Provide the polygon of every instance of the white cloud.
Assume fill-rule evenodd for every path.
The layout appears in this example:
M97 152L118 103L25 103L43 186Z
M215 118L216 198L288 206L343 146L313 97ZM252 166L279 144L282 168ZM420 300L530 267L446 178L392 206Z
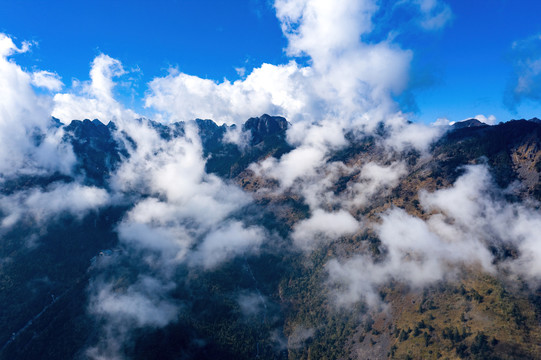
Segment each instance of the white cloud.
M64 122L68 124L71 120L78 119L99 119L105 123L112 121L118 122L123 121L129 121L139 117L134 111L127 109L115 99L113 91L115 86L113 79L121 76L126 73L120 61L112 58L104 54L100 54L93 60L90 72L90 81L79 84L75 82L71 93L57 93L54 97L54 109L52 115Z
M118 353L118 342L114 334L121 333L120 342L127 341L126 336L135 328L145 326L164 326L175 319L180 308L168 293L176 287L174 283L176 271L182 265L211 270L235 257L258 252L266 234L260 226L249 226L238 220L232 219L234 213L250 203L251 198L236 186L225 182L216 176L205 172L205 161L201 142L194 124L186 124L184 135L164 140L148 121L144 120L119 123L119 138L124 140L130 155L112 177L111 184L116 199L136 204L126 214L117 228L120 243L126 257L142 263L137 267L140 277L121 292L113 292L111 282L98 283L90 289L92 298L91 311L105 317L103 340L88 352L92 356L112 356Z
M398 185L400 178L407 174L407 168L405 164L401 162L395 162L386 167L373 162L369 162L362 167L359 177L359 181L351 185L349 189L350 192L348 201L351 206L361 206L365 205L370 201L372 197L378 196L380 197L385 195L389 190L394 188Z
M418 5L420 9L422 15L422 19L420 21L420 25L427 30L436 30L440 29L444 27L452 20L453 16L452 10L449 5L442 1L438 0L414 0L414 3Z
M318 109L314 108L312 119L318 120L323 109L323 116L331 114L334 118L345 117L350 121L361 122L372 121L376 123L383 118L371 119L361 116L377 107L392 108L392 101L389 97L389 92L401 92L407 81L411 53L385 41L374 44L367 44L360 41L361 35L369 33L373 28L372 17L378 9L376 2L368 0L345 0L330 2L319 0L308 1L304 0L285 1L279 0L274 3L278 18L281 22L283 31L288 39L288 52L292 55L308 55L312 61L311 68L314 73L314 82L313 87L321 102L322 106Z
M171 300L169 293L175 288L175 284L161 282L154 278L142 275L132 284L126 288L116 288L111 284L104 283L100 280L93 280L89 287L90 295L88 311L102 321L103 326L98 344L86 350L86 356L91 359L99 360L108 359L124 359L122 348L131 338L131 331L135 328L152 327L150 328L163 327L177 319L181 309L179 304Z
M449 119L445 117L442 117L437 119L432 123L431 124L432 126L441 127L447 127L452 125L453 124Z
M276 0L274 4L277 16L282 25L282 29L289 41L288 52L295 56L306 54L313 58L316 63L324 58L333 57L338 53L358 46L360 36L370 31L373 26L371 18L377 9L376 1L369 0L345 0L330 2L322 0Z
M405 124L402 119L399 118L395 120L392 119L386 123L390 126L390 134L384 141L388 147L400 151L411 148L419 150L422 152L427 152L430 145L444 133L445 128L436 126L431 126L417 123Z
M65 212L67 212L76 217L83 217L88 211L95 210L109 203L109 196L105 190L94 187L83 186L75 183L67 184L54 184L50 186L44 191L37 189L17 192L11 195L0 197L0 209L8 214L0 223L2 227L10 227L23 217L28 216L39 224L41 224L50 219Z
M515 110L518 105L524 100L541 101L541 46L541 36L537 35L526 39L514 42L512 46L511 57L514 69L512 76L507 86L504 102L510 109Z
M402 209L394 208L381 215L382 223L374 226L386 253L385 261L374 262L370 256L358 255L346 261L331 260L327 265L331 284L338 284L337 299L344 304L364 300L372 304L378 304L377 287L392 279L398 280L414 286L421 287L437 281L450 279L465 267L474 265L487 272L491 273L503 268L531 279L538 279L541 273L541 243L534 229L541 227L541 215L539 211L525 205L507 202L501 195L502 191L496 188L485 165L468 166L464 175L457 179L451 188L439 190L433 193L422 191L419 196L421 205L430 215L424 220L408 214ZM494 255L490 248L504 245L515 247L519 250L517 259L507 259L498 265L494 265Z
M124 127L128 135L137 144L137 148L130 148L131 156L122 165L112 179L113 188L120 193L136 193L152 195L138 201L128 213L119 228L121 238L139 248L159 250L168 261L184 261L188 250L202 235L224 222L231 213L249 203L250 198L235 186L226 184L216 176L205 173L205 160L202 156L202 147L195 128L188 126L186 130L186 136L167 141L159 137L156 131L142 123L133 127ZM237 239L229 238L232 242Z
M259 165L255 163L252 167L257 173L264 174L275 179L279 179L281 185L285 188L292 186L295 180L299 178L314 175L316 169L324 160L326 153L321 150L308 147L298 147L293 151L283 156L280 161L279 161L274 158L268 158Z
M233 221L223 225L206 235L196 251L191 255L190 262L197 265L201 264L206 269L211 269L234 257L246 254L251 254L255 253L262 243L265 237L265 234L262 228L254 226L250 227L245 227L240 221Z
M310 57L309 66L302 67L293 61L283 65L264 64L250 73L244 80L217 82L173 71L164 78L156 78L149 84L150 90L145 102L146 106L164 113L172 121L193 119L197 117L214 119L220 122L239 123L252 116L266 112L284 115L292 122L304 119L318 123L326 119L341 120L348 124L374 127L379 121L383 121L388 112L397 109L390 93L398 93L405 88L408 78L409 63L412 56L411 52L400 48L388 41L372 44L362 43L359 37L372 29L371 17L377 9L375 2L346 0L330 3L318 0L308 1L276 1L275 8L289 42L288 50L291 55L306 55Z
M275 2L276 12L288 41L288 54L295 56L307 56L310 60L307 67L303 68L303 76L296 79L297 88L293 91L287 90L293 99L301 99L301 107L286 107L282 113L293 123L287 134L287 141L296 148L279 159L269 158L250 167L257 175L279 180L281 191L288 189L300 193L313 210L328 203L338 204L345 199L333 195L329 185L335 178L331 175L336 169L346 173L353 171L341 163L328 163L331 153L347 145L345 133L361 137L372 133L383 125L388 135L382 143L391 152L414 148L425 152L434 140L444 132L440 128L409 123L406 116L399 111L393 96L406 88L412 53L399 47L389 39L377 43L364 43L361 36L369 33L375 28L372 19L380 6L374 1L341 0L333 3L317 0L280 0ZM393 187L403 168L390 168L398 173L389 175L389 186ZM347 193L362 192L365 197L372 191L369 186L361 189L359 184L356 190L348 189ZM433 13L441 4L423 4L423 11ZM345 206L353 206L351 201ZM365 186L369 182L364 178ZM339 206L347 204L343 201Z
M244 67L238 67L236 68L235 69L235 70L237 73L241 78L245 76L246 72L246 68Z
M250 117L264 113L277 113L291 117L303 112L307 104L306 93L306 81L302 79L308 76L309 69L299 67L294 61L284 65L278 65L264 64L259 68L254 69L244 80L238 80L232 83L227 80L220 83L172 70L168 76L161 78L156 78L149 83L150 92L145 99L145 105L166 114L169 121L185 121L197 118L212 119L219 123L241 123Z
M60 79L60 77L58 74L47 71L37 71L32 74L32 85L37 87L41 87L51 91L60 91L64 85Z
M312 250L318 245L324 242L330 242L339 238L345 235L352 235L360 229L360 223L350 214L343 210L335 212L326 212L320 209L316 209L309 219L301 221L295 225L292 235L295 245L304 250Z
M166 285L159 283L155 279L147 277L141 277L137 283L131 286L125 291L121 292L113 290L111 286L102 287L92 300L90 306L92 312L116 317L134 321L138 327L146 326L163 327L176 318L178 313L178 307L170 303L164 296L169 291L173 289L172 284Z
M5 34L1 33L0 36L0 57L5 58L17 53L26 53L29 49L31 44L28 42L23 42L21 48L17 47L11 38Z
M68 174L75 159L70 147L62 142L62 130L52 128L50 115L52 105L49 98L37 95L32 87L32 76L10 59L11 55L27 51L30 44L24 43L20 49L13 43L12 39L4 34L0 34L0 179L23 173L34 173L58 170Z
M393 96L404 90L407 85L412 53L393 43L391 39L375 43L364 43L361 37L374 29L372 18L379 8L378 2L369 0L343 0L331 2L319 0L277 0L274 4L283 31L288 40L287 52L291 56L306 56L310 59L304 67L294 61L281 65L264 64L240 80L217 82L171 70L167 76L155 78L149 85L150 90L145 99L145 105L161 113L169 122L197 118L210 118L222 123L241 123L250 117L264 112L284 115L292 124L287 133L287 141L297 147L277 160L271 157L258 164L252 164L251 168L258 175L278 180L280 185L278 192L288 189L301 194L313 211L328 201L337 204L341 199L333 195L329 188L334 168L344 168L343 164L328 164L331 152L347 145L344 133L369 134L383 122L390 134L384 144L397 152L411 147L424 151L443 132L439 128L408 124L406 116L399 112ZM417 4L424 20L446 12L447 6L440 2ZM394 186L402 168L389 168L399 173L389 175L388 187ZM370 196L371 188L366 187L355 192Z
M315 124L305 121L301 121L293 124L287 134L288 142L295 145L297 147L277 160L276 158L270 157L258 164L252 164L251 167L257 174L278 180L283 190L292 187L296 181L306 182L314 180L317 175L319 170L326 165L327 159L330 151L338 149L347 144L341 123L330 120L323 120L319 124Z
M507 264L518 273L533 278L541 276L541 267L537 265L541 260L541 243L537 234L531 231L541 226L541 212L537 209L526 204L511 203L504 200L501 193L494 190L495 186L486 166L469 166L465 175L459 178L452 188L438 191L432 195L422 191L420 198L423 205L428 210L437 210L443 213L445 217L434 217L430 219L431 225L439 231L482 243L486 246L493 244L497 245L506 244L518 248L520 253L518 259L512 260ZM450 221L445 221L447 217Z
M266 311L267 307L266 302L267 302L266 298L262 296L259 292L255 293L242 293L237 297L237 301L240 307L241 312L245 316L254 316L259 314L262 312Z

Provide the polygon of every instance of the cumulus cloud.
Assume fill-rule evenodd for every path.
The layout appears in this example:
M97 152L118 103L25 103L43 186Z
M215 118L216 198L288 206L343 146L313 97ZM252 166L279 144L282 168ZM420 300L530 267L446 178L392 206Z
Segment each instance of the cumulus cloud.
M131 154L114 175L112 181L115 191L127 194L136 193L149 194L141 199L136 199L136 203L119 226L119 233L121 240L137 248L158 251L166 264L184 262L189 251L200 242L195 252L191 254L191 262L209 268L213 267L235 255L239 255L244 251L256 250L261 243L263 235L262 230L256 227L248 227L237 221L231 221L228 217L251 201L249 196L233 185L228 185L216 176L205 172L205 160L202 154L202 147L196 129L190 126L185 127L185 136L165 140L153 129L143 124L133 127L126 127L125 131L138 146L130 148Z
M445 117L440 117L442 118L438 118L432 123L431 124L432 126L441 127L445 127L449 126L453 124L449 119Z
M318 96L321 107L315 108L311 118L317 120L322 117L317 112L332 116L336 119L343 117L350 121L362 123L383 121L374 110L387 111L394 106L388 94L403 90L407 81L411 52L402 49L387 41L374 44L367 44L360 41L361 36L370 32L373 27L371 19L378 8L374 1L358 1L346 0L332 3L317 1L276 1L275 6L278 18L281 22L283 31L288 40L288 54L296 56L308 56L311 60L311 68L314 74L313 88ZM372 116L362 116L368 113Z
M220 123L239 124L255 114L272 113L283 115L292 123L287 132L287 141L296 147L279 159L272 157L250 167L258 176L278 180L279 189L259 189L278 193L288 191L299 194L310 207L313 217L298 226L293 237L296 245L307 250L323 242L332 241L340 232L327 234L317 229L311 230L320 216L335 217L346 227L343 233L350 233L358 229L358 223L348 212L355 206L362 206L378 191L385 191L395 186L406 169L403 165L393 165L385 169L366 167L358 183L337 196L332 188L340 173L351 174L359 170L357 166L351 168L340 162L329 162L331 153L347 145L346 133L361 137L372 133L383 124L389 136L381 143L395 152L413 148L423 151L444 131L439 128L409 123L406 115L402 114L393 98L407 87L412 52L392 42L391 37L378 42L362 42L362 37L374 30L373 18L380 5L374 0L343 0L332 2L317 0L277 0L273 3L282 30L288 41L287 54L291 57L305 57L309 60L302 65L294 60L282 65L262 64L241 80L217 82L186 74L174 68L167 76L156 78L150 82L144 105L157 111L170 121L189 120L197 117L214 119ZM443 2L419 2L417 15L424 21L423 27L433 29L443 26L450 16L450 10ZM329 212L331 206L335 206L334 212Z
M281 22L282 28L288 39L288 52L296 56L305 54L313 57L315 62L322 58L333 57L337 55L328 55L328 53L340 52L358 46L360 35L369 32L373 26L371 18L377 8L376 1L354 1L350 0L331 3L319 0L312 1L302 0L277 0L274 4L277 16Z
M38 96L32 87L33 80L32 75L26 72L9 57L15 54L28 51L29 44L25 43L19 48L14 43L12 39L4 34L0 34L0 180L18 174L31 173L35 174L51 171L59 171L65 173L69 173L74 162L74 157L70 146L62 142L62 130L53 127L50 116L52 104L49 98L45 96Z
M406 213L403 209L394 208L381 215L381 223L374 227L386 254L384 261L374 262L369 255L357 255L346 261L332 260L327 265L331 284L339 284L346 290L339 290L337 299L344 304L364 300L371 304L378 304L377 287L392 279L417 287L421 287L437 281L449 279L466 267L474 265L487 272L494 272L501 268L510 269L517 274L531 278L540 276L540 245L538 236L531 231L541 224L541 213L525 205L507 202L502 195L503 190L496 188L485 165L466 166L466 173L458 179L451 188L439 190L433 193L422 191L419 196L421 205L430 215L425 220ZM513 259L500 259L501 263L497 264L493 249L503 245L515 247L520 251L518 257Z
M378 9L377 2L369 0L341 0L332 4L318 0L279 0L274 3L276 13L288 42L287 52L291 57L305 56L309 58L308 65L302 66L293 60L286 64L278 65L265 64L255 69L242 80L217 82L186 74L174 69L165 77L155 78L149 85L150 90L145 100L146 106L165 114L170 121L187 120L195 118L211 118L222 123L239 123L247 118L264 112L281 114L294 123L304 119L318 124L324 120L332 120L346 126L353 125L373 129L379 122L385 121L388 115L397 113L397 107L391 95L400 93L407 86L409 69L412 53L387 40L376 43L364 43L359 39L373 30L372 18ZM440 2L419 6L423 13L432 13L446 7ZM406 119L402 115L401 124L397 129L407 123Z
M218 123L239 124L256 114L267 113L275 113L290 117L303 113L309 104L307 81L310 72L310 68L304 68L293 61L284 65L264 64L260 67L253 70L245 79L232 82L225 80L220 83L171 70L168 76L160 78L156 78L149 83L150 92L145 99L145 105L165 114L169 121L185 121L197 118L210 118Z
M90 73L90 81L80 83L75 81L72 87L72 91L68 93L57 93L54 97L54 107L52 115L64 122L67 123L74 119L93 119L97 118L106 124L110 121L128 121L140 117L134 111L127 109L115 99L113 91L115 86L114 78L122 76L126 73L120 61L112 58L104 54L100 54L92 62Z
M457 271L457 266L479 262L490 269L491 256L489 250L474 240L468 241L464 239L453 242L450 238L442 237L438 231L422 220L408 214L403 209L394 209L382 215L382 224L376 228L383 247L387 250L385 261L381 263L374 263L370 256L359 255L343 263L336 260L330 261L327 266L330 276L331 282L346 284L346 290L337 296L338 301L343 304L364 300L371 305L379 304L377 287L393 279L416 287L420 287L434 282L452 277Z
M60 91L64 85L60 79L60 77L58 74L47 71L37 71L32 74L32 85L39 87L44 88L51 91Z
M280 191L288 190L300 193L311 208L334 206L350 208L355 201L335 196L331 189L339 174L351 174L359 170L357 166L350 167L342 163L329 161L332 153L350 143L352 134L356 140L383 128L385 133L381 142L390 152L399 152L413 148L425 152L432 142L444 132L443 128L409 123L406 115L400 112L392 96L403 91L407 86L412 53L393 43L391 38L378 42L362 42L363 36L371 33L375 27L373 19L380 6L376 1L344 0L332 3L316 0L277 0L275 4L276 13L288 42L287 53L291 56L306 56L309 64L303 68L303 76L296 78L297 87L291 92L292 98L300 100L299 107L284 109L284 113L292 123L287 133L287 141L296 148L279 159L268 158L258 164L254 164L250 167L257 175L274 179L280 183ZM358 184L344 193L358 194L357 205L369 198L377 185L369 186L370 181L365 177L362 181L364 185ZM446 10L444 2L418 3L419 11L425 16L433 16ZM391 188L404 171L404 167L392 167L381 177L388 177L385 182Z
M281 188L269 191L281 193L286 190L301 195L304 202L309 206L311 213L308 218L295 224L291 237L295 246L305 251L312 251L319 246L337 240L341 237L352 235L361 229L362 223L350 214L358 210L367 207L373 199L383 197L399 184L400 179L407 174L407 166L401 161L393 162L387 165L382 165L376 162L370 162L360 165L353 164L349 166L340 161L329 162L323 151L318 152L308 146L303 145L295 149L281 158L280 162L271 158L251 167L259 175L273 178L279 181ZM341 177L349 177L344 190L337 192L337 183Z

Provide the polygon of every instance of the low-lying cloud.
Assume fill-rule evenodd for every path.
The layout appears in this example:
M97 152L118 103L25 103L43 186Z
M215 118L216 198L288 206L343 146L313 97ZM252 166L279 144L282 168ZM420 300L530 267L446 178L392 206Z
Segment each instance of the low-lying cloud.
M415 216L399 208L392 208L381 215L381 223L373 226L381 242L381 248L386 253L384 261L375 262L369 255L357 255L345 261L331 260L327 266L331 283L344 285L346 290L337 292L337 299L344 304L363 300L376 305L379 301L376 289L391 280L397 280L418 288L442 280L452 280L458 273L471 266L477 267L490 274L505 268L518 276L534 279L539 276L540 249L535 231L541 224L541 213L534 208L505 200L504 192L494 184L488 169L485 165L466 166L466 172L449 188L430 193L422 190L419 197L421 206L429 214L425 220ZM499 259L493 251L503 246L513 247L518 250L517 258Z
M313 250L316 246L329 241L338 239L342 236L347 235L351 235L360 229L359 223L349 212L342 210L335 212L326 212L320 209L316 209L309 219L301 221L295 225L292 235L295 245L305 250Z
M81 218L90 211L96 210L108 204L110 200L109 194L104 190L99 188L84 186L73 183L67 184L53 184L44 190L34 188L29 190L20 191L8 196L0 196L0 210L7 215L0 221L0 227L9 228L17 222L24 218L30 220L38 225L42 225L47 221L60 215L68 213L73 216Z

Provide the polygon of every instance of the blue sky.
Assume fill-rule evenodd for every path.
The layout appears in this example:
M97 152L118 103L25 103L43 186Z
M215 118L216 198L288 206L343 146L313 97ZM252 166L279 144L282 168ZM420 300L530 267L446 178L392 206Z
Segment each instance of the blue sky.
M286 61L283 51L286 43L271 5L259 0L233 0L229 1L195 0L120 1L116 0L78 1L40 1L17 0L4 2L0 8L0 31L20 40L35 41L38 45L33 47L32 52L18 56L17 63L58 72L65 80L74 77L82 80L88 78L89 64L100 52L121 60L126 68L140 68L143 81L149 81L153 76L163 75L170 66L177 66L181 71L203 77L220 80L225 77L232 79L238 75L234 68L246 66L259 66L262 62L279 63Z
M201 0L113 1L33 1L16 0L3 3L0 9L0 32L6 33L18 42L25 40L35 42L30 52L16 55L15 60L26 69L41 69L57 72L68 87L72 79L87 80L90 62L101 52L121 61L129 76L130 91L120 91L120 97L128 106L141 109L148 82L156 77L166 75L169 68L174 67L184 73L218 81L226 78L232 81L239 78L236 68L246 68L246 74L263 63L286 64L290 58L284 51L288 43L280 28L272 2L267 0L243 0L221 1ZM507 0L475 1L448 0L453 17L441 29L425 32L412 25L407 11L393 11L397 1L381 1L381 9L388 11L374 19L375 27L370 42L393 36L393 43L413 52L411 78L408 91L399 98L405 111L412 111L414 119L429 123L442 116L455 121L480 114L495 115L499 122L514 118L541 116L541 107L535 96L527 96L519 102L514 102L515 110L503 102L513 77L513 65L518 61L512 47L514 42L523 41L541 34L541 23L537 18L541 10L541 2L526 0L511 1ZM533 42L531 52L535 54L538 43ZM302 63L306 58L296 59Z
M511 1L503 0L479 1L456 1L448 1L454 13L451 24L440 33L426 39L426 46L413 41L409 42L421 64L426 61L436 77L434 85L419 91L416 96L421 113L418 115L423 118L446 116L454 120L478 114L494 114L500 120L521 117L528 118L541 115L541 108L538 103L524 101L517 109L517 113L512 112L503 104L506 88L512 76L512 66L514 55L512 49L513 42L523 40L541 33L541 24L537 16L541 13L541 2L526 0Z

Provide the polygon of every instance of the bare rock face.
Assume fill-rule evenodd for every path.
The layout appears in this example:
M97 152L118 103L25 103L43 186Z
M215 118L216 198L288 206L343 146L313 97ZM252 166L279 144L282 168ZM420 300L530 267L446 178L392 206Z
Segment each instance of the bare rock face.
M284 135L287 129L289 124L285 118L278 116L272 116L265 114L261 116L248 119L243 126L243 130L251 132L252 137L251 142L252 146L253 145L260 143L264 138L269 136Z

